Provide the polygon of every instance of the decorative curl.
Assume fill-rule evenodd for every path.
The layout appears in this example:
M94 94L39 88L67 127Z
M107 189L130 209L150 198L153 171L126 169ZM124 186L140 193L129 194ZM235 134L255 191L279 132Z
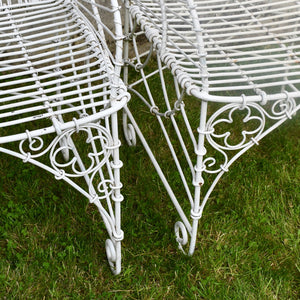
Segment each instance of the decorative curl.
M26 156L30 155L31 158L39 157L45 153L45 151L44 151L40 153L40 152L44 147L44 142L42 138L40 137L31 137L29 132L30 131L26 130L26 133L28 137L27 139L21 141L19 145L19 147L20 153Z
M175 223L174 227L176 238L176 240L178 244L178 248L184 253L185 253L183 246L185 246L188 242L188 235L187 230L183 222L179 221Z
M281 99L275 102L273 105L271 110L274 117L272 118L280 119L286 117L288 117L290 120L292 117L292 113L296 106L296 103L294 99L287 96L286 99Z
M117 266L117 253L116 248L114 244L111 239L107 239L105 243L106 253L110 268L113 273L114 274L118 274L120 271Z
M128 127L124 128L124 134L127 142L129 146L135 146L136 144L136 133L134 128L132 124L127 124L127 126Z
M131 146L135 146L136 144L136 133L134 128L132 124L128 123L128 119L127 112L126 114L124 110L123 115L123 129L124 135L128 145Z
M109 132L102 126L94 124L89 124L68 130L64 132L53 141L50 153L50 161L54 170L59 171L70 167L70 171L65 171L66 176L71 177L79 177L96 172L98 170L107 162L111 153L111 147L114 145L113 140ZM98 140L101 146L101 150L97 152L94 147L93 151L86 154L89 162L87 166L83 166L81 160L73 142L73 136L81 132L86 133L88 137L85 142L93 147ZM96 136L92 136L91 131L92 129L96 129L98 134ZM59 157L60 153L65 159L64 163L59 162ZM64 153L73 153L73 157L67 156Z

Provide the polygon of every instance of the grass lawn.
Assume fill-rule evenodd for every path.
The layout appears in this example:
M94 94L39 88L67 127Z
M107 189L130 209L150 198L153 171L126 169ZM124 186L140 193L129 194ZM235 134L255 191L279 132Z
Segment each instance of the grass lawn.
M123 272L115 278L110 272L106 259L104 246L106 233L97 210L74 190L63 182L57 181L44 171L1 153L0 182L0 299L96 299L105 297L114 299L299 299L299 240L300 163L299 159L300 145L299 133L300 121L298 116L264 139L260 146L247 153L235 163L231 170L218 185L204 212L200 224L197 248L193 257L185 257L177 248L173 232L173 225L178 219L169 199L140 144L131 148L122 146L122 156L125 166L122 170L123 192L126 199L123 203L123 229L125 233L123 244Z
M44 171L11 157L0 154L0 299L7 299L213 299L299 299L300 241L299 216L300 184L300 120L300 114L263 139L260 146L253 148L239 159L222 179L211 196L200 223L195 256L187 257L178 250L174 236L173 225L179 219L170 200L140 143L135 147L127 147L122 136L121 157L124 163L122 170L123 193L125 197L122 208L122 224L125 236L122 246L123 269L121 275L113 276L106 261L105 248L106 232L97 209L77 192L63 182L57 181ZM149 126L143 126L152 142L160 141L160 132ZM168 169L172 162L170 156L161 148L163 168ZM182 187L175 182L175 188L179 194Z

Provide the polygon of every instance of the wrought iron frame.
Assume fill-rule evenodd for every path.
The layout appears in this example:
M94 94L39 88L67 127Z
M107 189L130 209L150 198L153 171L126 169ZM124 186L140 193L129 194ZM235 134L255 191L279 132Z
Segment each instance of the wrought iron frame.
M141 113L135 109L134 99L129 110L126 106L123 118L124 131L129 145L134 145L136 141L134 130L140 139L167 191L180 217L180 221L175 223L175 233L179 248L185 253L192 255L195 249L198 224L206 204L213 190L224 173L228 172L233 162L253 146L258 145L261 139L287 120L292 118L300 108L300 70L296 63L299 59L300 37L295 28L295 34L289 38L293 47L286 59L293 57L287 64L283 63L283 78L279 92L267 93L262 84L253 81L236 61L232 60L227 70L229 73L231 65L237 69L240 77L232 79L233 87L229 86L230 81L216 78L221 75L208 74L210 69L206 42L213 43L209 35L217 35L219 31L207 33L201 18L205 18L205 9L218 20L222 20L222 15L228 5L229 12L224 17L230 19L229 13L232 9L233 16L240 11L247 12L254 18L248 8L240 1L182 1L177 4L173 1L156 0L126 1L127 17L125 24L125 32L127 37L125 45L125 72L124 81L128 86L128 91L141 100L158 121L182 182L182 188L185 192L186 201L181 200L182 194L177 197L153 153L149 145L149 139L142 134L142 124L137 123L134 116ZM282 18L289 18L273 3L266 1L254 2L248 1L247 5L251 7L252 11L261 10L260 15L277 10L278 15L282 14ZM189 119L190 115L184 106L191 101L200 102L200 111L197 128L194 128ZM232 140L232 129L237 125L235 118L236 111L243 114L240 140ZM284 4L287 11L289 6L294 10L293 14L295 27L299 26L300 19L297 11L300 7L294 0ZM226 62L230 57L215 40L210 55L215 49ZM165 78L171 73L174 81L171 89L176 90L176 101L171 99L168 90L171 81ZM157 90L153 90L150 81L155 76L160 79L161 96ZM267 37L280 48L289 47L275 36ZM139 79L132 82L128 74L133 68L139 75ZM156 57L156 67L150 69L146 67L153 56ZM218 87L211 89L210 80L219 81L222 87ZM294 76L290 81L290 66L289 64L295 65ZM188 135L193 151L189 151L185 138ZM241 42L250 44L253 40L250 34L249 42L246 35ZM262 26L264 35L271 35L270 30ZM180 156L174 146L179 144L182 151ZM280 59L271 55L270 60L278 63ZM184 209L186 202L190 203L190 212ZM246 83L244 88L239 86L239 79ZM146 37L149 42L146 48L142 37ZM171 136L166 128L172 123ZM185 121L179 125L177 115ZM143 86L145 93L140 92L139 86ZM220 66L220 74L227 75ZM247 53L241 52L241 57L247 57ZM176 141L171 137L175 132L177 137ZM183 248L189 243L188 252ZM184 174L187 167L190 175ZM253 93L246 94L251 87ZM185 100L186 95L194 97ZM264 79L268 83L268 73ZM222 33L219 40L222 46ZM256 57L261 58L261 51ZM245 126L252 122L252 127ZM233 9L239 6L239 11ZM290 41L286 37L286 44ZM265 36L260 36L259 41ZM237 39L240 33L236 33Z
M120 7L117 0L110 0L110 7L98 0L29 0L18 1L2 0L0 4L0 34L2 38L0 45L1 64L0 69L0 129L0 152L22 159L24 163L31 163L49 172L58 180L64 180L88 199L92 203L96 205L103 220L109 236L105 244L108 261L113 274L118 274L121 270L121 243L124 234L121 228L121 203L124 199L121 193L120 169L122 165L119 155L120 140L118 134L118 111L124 107L130 98L120 77L123 41ZM20 130L20 123L30 124L24 132ZM108 16L111 22L110 27L103 22ZM107 42L110 38L112 48L108 47Z

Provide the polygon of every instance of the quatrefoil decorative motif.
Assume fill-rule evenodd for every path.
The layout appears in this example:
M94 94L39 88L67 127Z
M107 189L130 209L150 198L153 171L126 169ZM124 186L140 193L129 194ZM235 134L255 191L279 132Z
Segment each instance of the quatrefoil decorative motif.
M253 144L258 138L263 131L265 126L265 115L259 105L253 103L242 107L238 104L230 104L225 106L210 117L207 123L207 131L211 132L207 137L213 147L218 150L239 150L250 145L249 143Z

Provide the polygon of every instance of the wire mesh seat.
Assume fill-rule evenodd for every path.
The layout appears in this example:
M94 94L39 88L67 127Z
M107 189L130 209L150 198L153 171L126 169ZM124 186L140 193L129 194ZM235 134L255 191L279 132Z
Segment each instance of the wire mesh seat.
M121 186L119 171L122 165L119 156L120 142L118 136L117 112L126 104L129 98L126 88L120 78L120 71L122 60L122 29L119 5L117 1L76 0L14 1L0 1L0 144L0 151L36 165L52 173L56 179L65 180L97 206L110 236L106 243L106 251L111 268L114 273L119 273L121 268L121 241L123 237L120 221L120 207L123 197L120 192ZM114 25L111 29L104 24L103 18L110 18ZM108 48L106 41L109 36L113 43L113 48Z
M238 95L245 94L249 97L249 101L261 100L263 91L267 93L267 100L284 97L282 90L285 86L292 96L298 95L298 89L292 86L300 83L299 73L299 1L249 1L245 4L241 1L162 1L133 1L137 3L130 8L133 17L137 19L148 38L160 52L160 56L164 63L175 72L179 83L191 93L200 98L215 101L232 101L232 97L222 100L215 97L225 92L233 91ZM204 93L209 93L211 97L205 97Z
M144 136L133 116L139 113L131 102L130 111L127 107L124 124L126 129L128 116L134 126L169 194L181 218L175 225L176 237L181 250L187 243L190 235L189 254L193 254L195 247L198 222L201 217L205 204L222 175L227 172L234 161L282 123L294 116L300 107L300 2L293 0L251 0L247 1L203 0L184 0L180 1L158 0L134 0L127 3L128 20L125 27L129 38L125 49L127 69L133 67L139 74L138 79L132 81L125 75L125 83L129 80L128 89L142 101L156 117L161 127L183 185L191 210L186 213L184 202L179 201L183 196L177 197L149 146L149 138ZM160 80L160 93L157 86L152 86L152 77ZM238 136L234 131L234 127L240 128ZM157 56L154 63L152 52Z

